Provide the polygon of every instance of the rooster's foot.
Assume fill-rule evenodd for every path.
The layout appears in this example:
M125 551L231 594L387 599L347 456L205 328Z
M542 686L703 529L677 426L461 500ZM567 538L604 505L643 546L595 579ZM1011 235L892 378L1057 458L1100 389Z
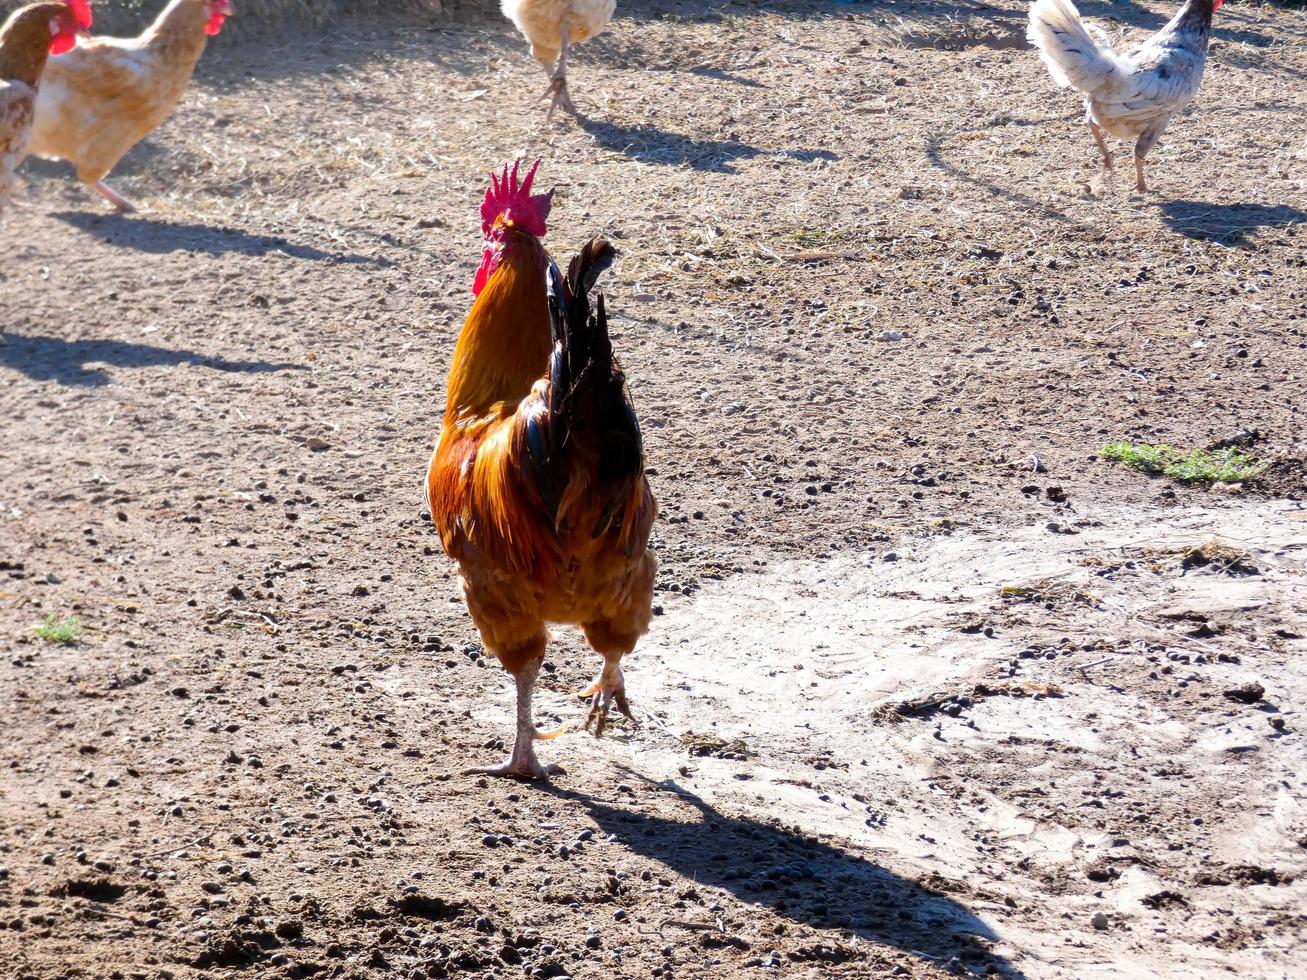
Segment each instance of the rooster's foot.
M585 691L581 693L581 697L592 697L591 707L583 725L584 729L589 730L591 723L595 724L594 733L596 738L601 737L607 725L609 712L612 706L616 705L618 711L634 724L638 722L631 710L625 693L624 680L620 667L606 665L598 680Z
M543 764L538 761L530 742L552 740L565 733L570 726L564 725L554 731L546 733L538 733L532 729L527 736L529 740L524 744L521 737L515 744L509 759L499 766L475 767L464 770L464 775L483 775L512 778L523 780L547 780L551 776L564 774L565 770L557 764Z
M552 776L564 774L565 770L557 764L543 765L533 758L523 760L511 759L498 766L488 767L475 767L464 770L463 775L480 775L512 778L525 781L540 780L547 781Z

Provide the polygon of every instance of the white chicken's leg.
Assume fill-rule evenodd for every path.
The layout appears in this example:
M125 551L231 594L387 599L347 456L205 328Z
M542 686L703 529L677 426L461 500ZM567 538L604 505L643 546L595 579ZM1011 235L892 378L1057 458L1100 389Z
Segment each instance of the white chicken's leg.
M567 111L575 116L575 107L571 101L567 86L566 73L566 61L568 49L568 33L565 21L560 27L561 43L559 58L555 69L551 77L551 83L542 97L552 95L552 100L546 118L547 124L551 119L556 109L561 106Z
M1105 142L1102 128L1091 119L1086 122L1102 156L1103 162L1103 171L1106 172L1112 170L1114 160L1113 156Z
M113 205L115 212L120 214L129 213L135 213L139 210L132 202L119 194L111 188L102 180L91 185L92 189L101 195Z
M486 775L527 780L544 779L565 772L558 764L542 765L536 757L533 742L538 739L549 739L561 734L562 730L544 735L537 732L532 719L532 697L533 687L542 661L538 659L527 664L515 674L517 701L517 718L515 740L509 759L501 765L492 767L476 767L465 770L464 775Z
M1137 139L1134 151L1134 158L1137 181L1135 191L1141 194L1147 191L1144 174L1144 159L1148 152L1157 142L1165 125L1165 120L1160 125L1156 125L1151 129L1145 132Z

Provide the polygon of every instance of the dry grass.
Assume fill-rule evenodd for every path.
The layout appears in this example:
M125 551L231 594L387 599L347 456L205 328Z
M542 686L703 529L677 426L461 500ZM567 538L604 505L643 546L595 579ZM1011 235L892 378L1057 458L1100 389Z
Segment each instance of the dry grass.
M1064 697L1064 690L1055 684L1031 681L978 682L968 690L958 690L942 693L934 693L927 697L879 704L873 711L872 716L877 723L894 723L910 718L930 718L941 711L954 716L987 698L1001 696L1020 698L1031 697L1037 699Z
M1027 585L1006 585L999 592L1001 598L1024 602L1034 602L1048 604L1068 600L1095 607L1101 601L1098 597L1069 583L1055 581L1051 579L1044 579Z
M1208 568L1214 571L1233 576L1254 575L1261 573L1246 551L1213 540L1195 547L1148 549L1143 550L1144 557L1158 564L1175 564L1185 571L1196 568Z
M1120 548L1120 558L1108 559L1096 556L1085 559L1082 564L1089 567L1113 571L1127 567L1135 567L1137 562L1157 575L1172 572L1178 569L1183 573L1194 569L1204 569L1236 577L1261 574L1261 570L1246 550L1215 540L1197 545ZM1009 595L1006 587L1002 592L1005 597Z

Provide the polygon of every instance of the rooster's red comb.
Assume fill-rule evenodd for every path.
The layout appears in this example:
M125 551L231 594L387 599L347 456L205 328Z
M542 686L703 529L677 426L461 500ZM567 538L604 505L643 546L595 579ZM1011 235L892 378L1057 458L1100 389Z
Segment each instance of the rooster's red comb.
M521 160L513 162L511 173L506 163L500 176L491 175L492 185L487 191L481 210L484 235L490 237L498 219L505 215L514 225L539 237L546 235L546 220L551 208L553 191L533 196L530 191L540 160L534 162L519 185L518 172Z
M92 25L93 17L91 6L88 0L65 0L81 30L89 31Z

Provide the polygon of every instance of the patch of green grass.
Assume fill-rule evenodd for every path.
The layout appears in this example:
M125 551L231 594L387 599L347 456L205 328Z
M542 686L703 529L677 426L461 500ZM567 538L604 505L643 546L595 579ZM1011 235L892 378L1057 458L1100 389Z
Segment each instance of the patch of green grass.
M43 641L68 645L77 643L81 636L82 628L76 616L68 616L60 620L52 614L48 614L42 624L32 629L37 637Z
M1165 444L1151 445L1120 441L1107 444L1100 452L1103 459L1153 474L1161 474L1185 483L1204 482L1221 482L1232 483L1250 480L1260 475L1268 468L1269 464L1229 448L1211 451L1197 449L1186 451Z

